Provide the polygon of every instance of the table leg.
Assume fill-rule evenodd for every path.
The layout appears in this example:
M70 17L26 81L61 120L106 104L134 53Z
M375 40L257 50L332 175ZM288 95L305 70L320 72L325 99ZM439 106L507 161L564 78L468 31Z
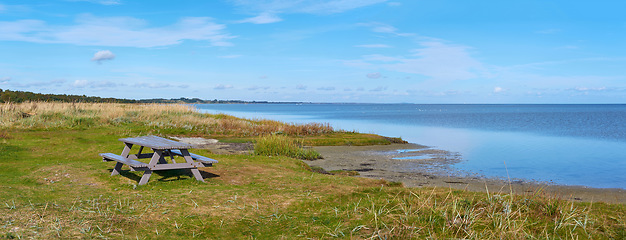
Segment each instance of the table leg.
M187 149L180 149L181 152L183 156L187 163L193 164L194 162ZM196 180L200 181L205 182L203 178L198 169L194 167L190 169Z
M146 170L145 171L142 177L139 182L139 185L145 185L147 183L151 176L152 172L152 170L148 170L150 169Z
M113 170L112 171L111 176L118 175L120 174L121 168L123 165L122 163L118 162L117 162Z
M156 166L158 164L163 163L164 159L163 155L163 151L161 150L154 150L154 152L148 166L149 167L151 168Z
M133 145L134 144L129 143L125 143L125 146L123 151L121 155L122 156L127 158L129 156L131 149Z

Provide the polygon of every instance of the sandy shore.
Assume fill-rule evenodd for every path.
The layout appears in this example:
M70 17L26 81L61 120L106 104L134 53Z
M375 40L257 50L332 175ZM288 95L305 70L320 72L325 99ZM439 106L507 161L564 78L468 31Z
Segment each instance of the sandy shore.
M618 203L626 203L626 190L620 189L603 189L580 186L566 186L515 179L509 180L487 178L451 170L448 166L461 160L459 156L445 151L432 149L417 144L394 144L390 145L364 146L348 146L314 147L325 159L305 162L311 166L320 167L328 171L338 170L357 171L360 177L383 179L391 181L401 182L407 187L442 187L482 192L486 191L508 193L512 190L517 194L533 194L539 191L548 196L575 201Z

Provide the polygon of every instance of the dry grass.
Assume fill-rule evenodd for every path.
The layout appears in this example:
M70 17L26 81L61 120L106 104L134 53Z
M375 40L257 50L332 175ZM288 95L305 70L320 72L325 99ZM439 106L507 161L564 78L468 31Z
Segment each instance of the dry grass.
M12 103L3 103L0 107L0 128L33 129L80 128L80 129L103 126L117 126L127 124L137 124L160 129L182 129L200 134L246 137L252 137L265 134L280 133L295 136L301 136L316 135L336 132L327 124L314 123L308 124L288 124L270 120L253 120L243 119L221 114L204 114L197 112L193 106L178 104L127 104L105 103L67 103L45 102L27 102L18 104Z

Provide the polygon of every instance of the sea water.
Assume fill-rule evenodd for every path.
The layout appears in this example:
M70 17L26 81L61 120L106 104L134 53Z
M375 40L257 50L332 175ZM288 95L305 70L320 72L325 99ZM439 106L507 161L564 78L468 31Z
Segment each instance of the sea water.
M198 104L196 108L209 113L223 113L245 118L260 119L270 119L295 123L319 122L328 123L337 129L378 134L393 137L400 137L410 142L459 153L461 162L451 166L460 172L477 174L489 177L512 178L551 182L559 184L576 185L604 188L626 188L626 105L488 105L390 104Z

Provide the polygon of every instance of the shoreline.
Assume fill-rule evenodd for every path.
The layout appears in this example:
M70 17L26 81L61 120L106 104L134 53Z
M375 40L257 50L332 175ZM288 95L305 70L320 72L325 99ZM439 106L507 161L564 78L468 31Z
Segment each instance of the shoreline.
M406 188L433 187L440 188L440 187L479 192L506 194L512 192L519 195L533 195L537 194L560 199L579 202L600 202L626 204L626 189L604 188L595 188L583 186L574 186L516 179L510 180L484 177L476 175L464 174L456 170L452 170L447 167L461 160L459 156L444 150L434 149L418 144L408 143L401 144L358 146L321 146L311 147L322 155L323 159L302 161L312 167L319 167L327 171L341 170L359 172L358 177L377 179L383 179L394 182L401 182ZM176 140L192 144L199 148L207 149L216 154L249 154L253 146L249 143L222 143L215 139L193 138L183 138L171 137ZM408 157L415 156L415 159L401 159ZM410 170L406 170L408 165Z
M575 186L529 181L522 179L515 179L507 180L466 174L464 177L461 172L450 170L447 166L459 161L459 156L443 150L431 149L425 146L410 143L406 144L376 145L370 146L329 146L313 147L325 158L311 161L303 161L310 166L322 168L327 171L341 170L358 172L360 177L379 179L403 183L405 187L442 187L479 192L495 192L505 194L512 192L519 195L530 194L541 194L565 200L584 202L626 203L626 189L596 188L581 186Z

